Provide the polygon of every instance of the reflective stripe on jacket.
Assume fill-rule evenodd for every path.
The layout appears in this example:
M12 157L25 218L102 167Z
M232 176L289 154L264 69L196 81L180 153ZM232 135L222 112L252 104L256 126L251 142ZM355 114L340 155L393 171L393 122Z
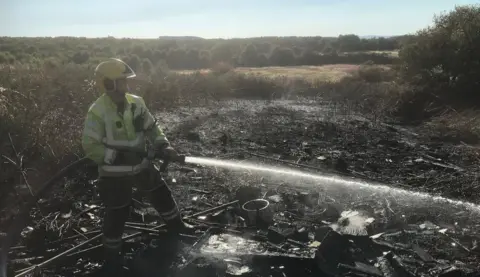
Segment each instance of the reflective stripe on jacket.
M145 159L138 161L130 156L126 155L127 158L122 159L122 165L113 164L118 155L118 151L106 146L109 146L134 150L145 150L146 143L146 139L155 144L157 143L168 142L160 126L156 124L154 118L146 106L143 98L130 94L126 94L126 100L124 112L121 116L117 111L117 107L110 97L103 93L90 107L86 116L82 137L82 146L86 156L95 162L99 167L99 176L119 176L134 175L148 167L150 163ZM136 132L134 126L134 119L143 115L143 126L144 132ZM135 107L133 114L132 107Z

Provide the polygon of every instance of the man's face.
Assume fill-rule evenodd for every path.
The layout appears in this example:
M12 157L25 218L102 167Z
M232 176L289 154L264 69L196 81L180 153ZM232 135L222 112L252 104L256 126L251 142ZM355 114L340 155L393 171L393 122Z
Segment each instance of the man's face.
M127 78L123 78L121 79L117 79L115 85L115 89L117 93L124 94L127 92L128 92L128 85Z
M125 95L128 91L128 83L126 78L121 78L123 79L117 79L115 82L115 90L108 92L109 96L116 102L123 102Z

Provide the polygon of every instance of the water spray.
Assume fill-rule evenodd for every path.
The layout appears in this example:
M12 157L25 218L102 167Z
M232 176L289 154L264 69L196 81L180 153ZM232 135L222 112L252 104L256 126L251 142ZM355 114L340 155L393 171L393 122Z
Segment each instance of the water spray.
M284 167L279 167L267 166L257 163L248 163L231 160L225 160L187 156L185 159L185 163L196 164L224 168L237 171L242 170L246 170L266 174L284 175L285 177L289 176L298 179L307 179L315 182L324 187L342 187L348 189L366 190L370 191L402 196L406 198L428 200L438 203L447 203L451 205L468 208L470 211L480 213L480 206L473 203L449 199L444 197L431 195L432 194L411 191L380 184L366 183L368 182L351 180L338 176L331 176L308 173L297 170Z

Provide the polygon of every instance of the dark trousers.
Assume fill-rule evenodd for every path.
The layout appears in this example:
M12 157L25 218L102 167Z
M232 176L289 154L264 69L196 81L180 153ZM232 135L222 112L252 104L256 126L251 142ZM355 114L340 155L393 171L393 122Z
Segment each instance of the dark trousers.
M107 259L116 259L121 251L122 243L122 237L124 230L124 225L128 218L132 196L132 187L135 185L140 190L148 194L151 204L156 210L165 222L168 230L174 232L180 228L183 222L176 203L169 188L157 168L152 165L150 168L145 170L136 176L120 177L100 177L98 184L100 196L105 206L105 211L103 227L103 243Z

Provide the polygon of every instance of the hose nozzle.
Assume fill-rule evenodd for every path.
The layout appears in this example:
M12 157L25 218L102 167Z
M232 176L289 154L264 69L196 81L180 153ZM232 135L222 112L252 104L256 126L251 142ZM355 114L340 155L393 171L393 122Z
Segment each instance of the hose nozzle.
M184 164L186 159L186 156L184 155L178 155L176 159L174 160L177 162L181 164Z

